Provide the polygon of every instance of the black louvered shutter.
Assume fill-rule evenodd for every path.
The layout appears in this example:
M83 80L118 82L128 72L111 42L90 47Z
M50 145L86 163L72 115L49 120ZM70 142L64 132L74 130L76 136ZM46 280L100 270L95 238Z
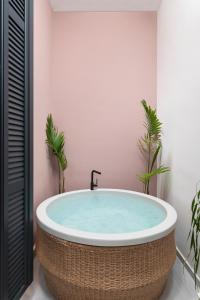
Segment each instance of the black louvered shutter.
M1 300L6 300L19 299L22 294L32 280L32 181L32 73L32 0L1 0L1 23L2 27L1 34L1 126L1 192L1 254Z

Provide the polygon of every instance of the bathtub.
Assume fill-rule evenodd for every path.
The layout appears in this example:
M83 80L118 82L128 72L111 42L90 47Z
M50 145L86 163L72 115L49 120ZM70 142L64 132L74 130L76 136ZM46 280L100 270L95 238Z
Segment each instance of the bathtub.
M47 286L56 299L84 300L88 299L95 300L155 300L159 298L163 290L169 273L175 261L176 251L174 233L177 217L175 209L167 203L157 198L133 191L110 189L99 189L94 191L86 190L75 191L55 196L46 200L38 207L36 212L38 228L37 243L37 254L45 275Z

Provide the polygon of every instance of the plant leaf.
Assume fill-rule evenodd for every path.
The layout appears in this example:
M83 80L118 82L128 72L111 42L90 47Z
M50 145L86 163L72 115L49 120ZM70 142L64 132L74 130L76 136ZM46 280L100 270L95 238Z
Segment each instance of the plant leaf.
M192 261L194 265L194 273L195 283L195 287L197 287L197 274L199 269L200 255L199 239L200 227L200 203L199 201L200 191L198 191L192 201L191 206L192 217L191 220L191 225L188 236L188 239L190 239L189 249L190 248L189 252L188 257L192 255Z
M154 165L156 161L161 148L161 144L159 144L153 156L153 157L151 165L150 171L152 171L154 167Z
M67 160L64 152L64 148L65 142L64 133L62 132L59 133L57 129L54 125L52 116L50 113L47 118L46 129L46 142L49 147L53 153L56 157L58 161L58 162L61 167L63 171L67 168Z
M161 166L160 167L153 170L152 172L143 174L144 175L139 175L138 177L141 182L145 184L146 183L153 177L156 175L168 172L171 170L167 167Z
M161 128L162 124L158 118L157 115L156 110L151 108L152 107L147 104L146 100L143 99L141 102L142 105L145 111L146 117L146 121L145 126L147 130L149 137L158 141L159 139L160 141L161 132Z

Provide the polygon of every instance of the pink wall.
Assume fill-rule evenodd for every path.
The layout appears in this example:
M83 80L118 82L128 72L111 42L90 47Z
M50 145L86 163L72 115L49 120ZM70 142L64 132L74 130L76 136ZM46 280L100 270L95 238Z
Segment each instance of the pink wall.
M151 105L156 105L156 13L150 12L133 12L125 13L120 13L55 13L53 19L53 48L52 54L53 96L54 106L53 113L57 126L65 132L66 140L66 150L69 163L69 167L66 173L67 190L85 188L89 187L90 173L92 169L102 170L102 175L99 181L99 186L104 187L123 188L141 191L142 187L135 176L144 170L143 162L139 155L137 144L138 139L143 133L143 112L140 105L140 100L145 97ZM39 135L43 129L43 118L37 130ZM46 187L50 181L46 177ZM47 167L42 172L46 174Z
M55 180L53 180L53 173L49 163L48 154L46 150L45 139L45 126L47 114L53 110L53 102L51 86L51 62L52 54L51 50L52 46L52 27L53 15L48 0L35 0L34 3L34 199L35 205L49 196L55 193Z

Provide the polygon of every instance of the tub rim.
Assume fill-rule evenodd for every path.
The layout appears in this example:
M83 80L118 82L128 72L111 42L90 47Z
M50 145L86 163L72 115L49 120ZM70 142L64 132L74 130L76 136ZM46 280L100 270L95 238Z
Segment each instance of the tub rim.
M137 245L151 242L155 240L160 239L165 236L172 232L175 228L177 220L177 214L175 209L168 203L156 197L133 191L122 189L100 188L93 191L89 189L85 189L67 192L65 193L56 195L45 200L37 207L36 212L36 219L37 223L42 229L48 233L61 239L76 243L95 246L103 246L107 247L118 246L124 246ZM117 233L113 234L103 233L95 233L83 231L78 230L65 227L55 222L48 217L46 210L49 205L56 200L66 195L85 192L90 192L101 191L109 191L127 193L135 195L141 196L157 203L161 205L166 211L166 217L164 221L157 225L148 229L131 233Z

